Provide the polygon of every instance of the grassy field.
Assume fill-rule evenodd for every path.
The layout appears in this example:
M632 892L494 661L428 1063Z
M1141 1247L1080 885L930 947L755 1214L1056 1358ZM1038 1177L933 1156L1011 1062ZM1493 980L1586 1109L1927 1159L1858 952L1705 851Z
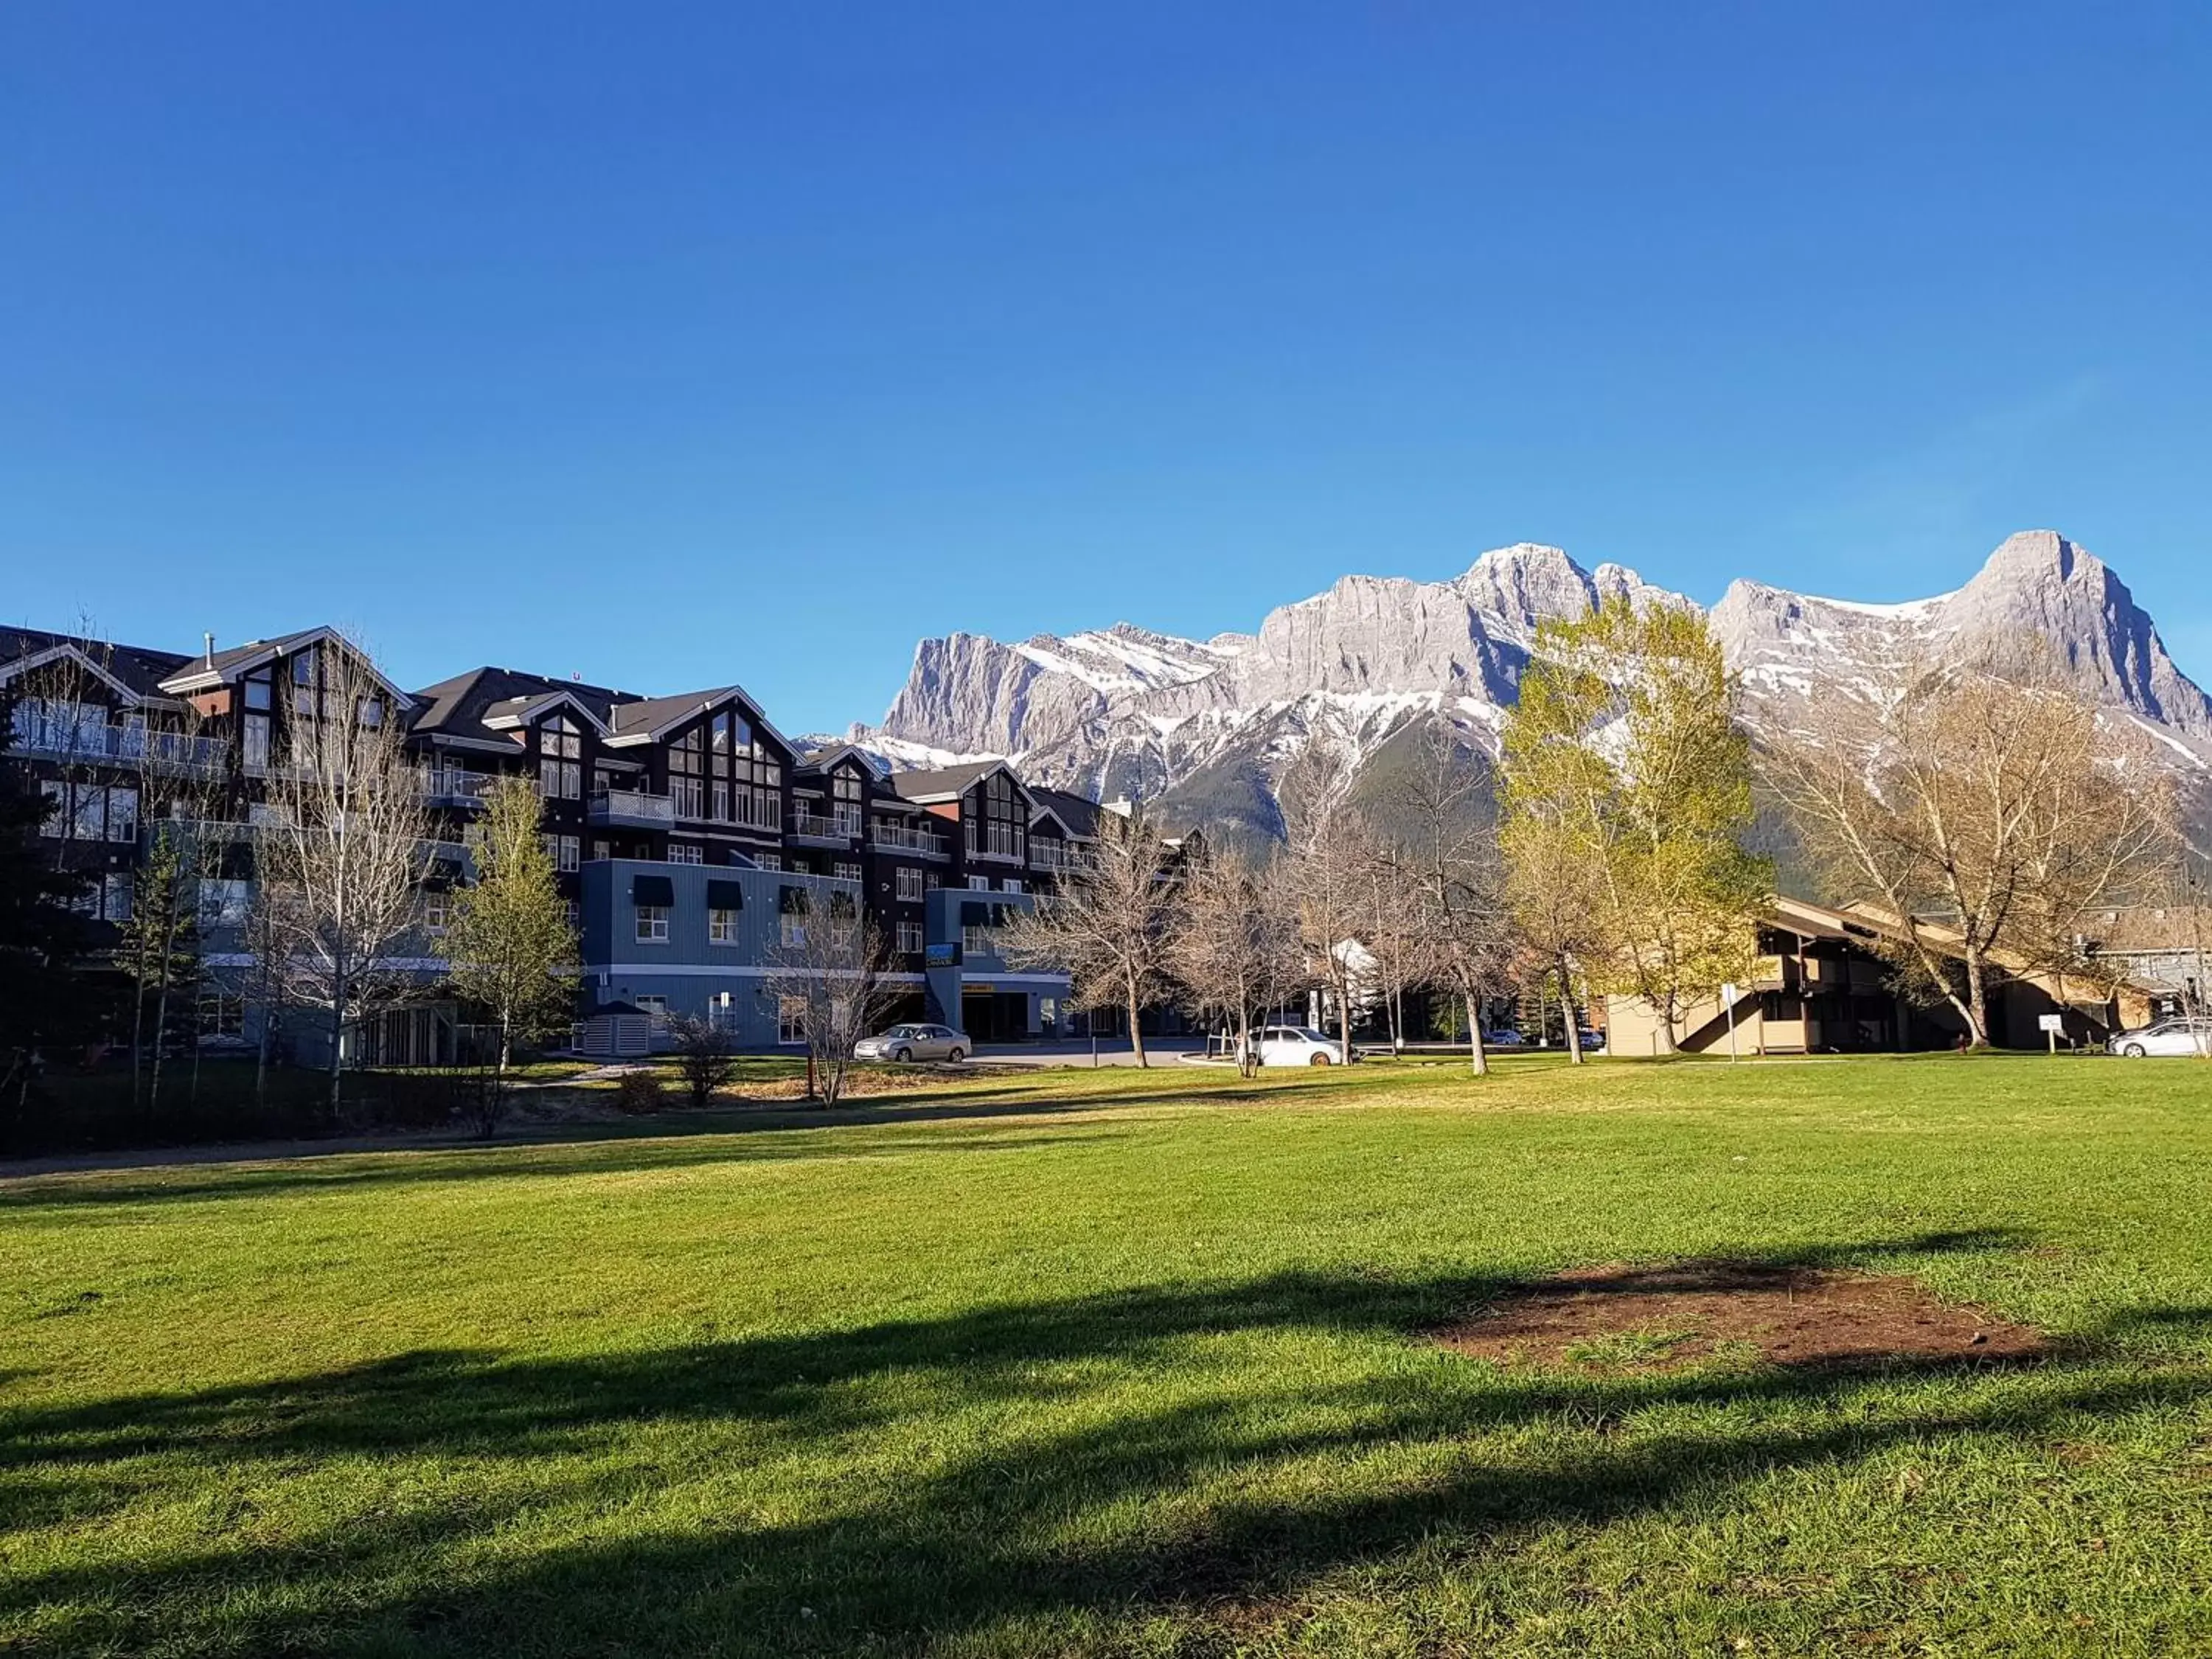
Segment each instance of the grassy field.
M2195 1063L1941 1058L1760 1066L1509 1063L1491 1081L1390 1066L1283 1079L1103 1071L945 1084L793 1128L738 1115L591 1140L47 1176L0 1186L0 1650L151 1655L501 1653L2187 1654L2212 1651L2212 1077ZM1840 1376L1717 1361L1685 1372L1506 1368L1439 1351L1422 1331L1566 1264L1717 1255L1899 1272L2054 1334L2062 1352L2034 1365L1913 1365Z

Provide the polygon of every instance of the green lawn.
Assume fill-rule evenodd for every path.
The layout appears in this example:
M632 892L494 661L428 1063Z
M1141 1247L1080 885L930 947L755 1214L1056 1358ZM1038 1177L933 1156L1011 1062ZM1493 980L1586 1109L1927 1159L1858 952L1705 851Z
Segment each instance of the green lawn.
M2212 1073L2192 1063L1937 1058L1787 1066L1508 1063L1492 1080L1399 1066L1270 1079L1110 1071L945 1084L798 1128L752 1127L738 1113L661 1135L38 1178L0 1186L0 1650L126 1654L465 1653L2188 1654L2212 1651ZM1506 1371L1431 1348L1417 1333L1524 1277L1571 1263L1720 1253L1905 1272L2065 1339L2045 1364L1808 1376L1733 1360L1686 1373Z

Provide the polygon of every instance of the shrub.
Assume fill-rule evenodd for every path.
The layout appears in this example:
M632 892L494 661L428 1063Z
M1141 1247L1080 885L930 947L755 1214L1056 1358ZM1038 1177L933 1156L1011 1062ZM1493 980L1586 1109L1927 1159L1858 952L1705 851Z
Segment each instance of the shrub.
M619 1077L617 1087L617 1104L622 1111L635 1115L660 1111L664 1103L663 1082L657 1072L648 1069L627 1071Z

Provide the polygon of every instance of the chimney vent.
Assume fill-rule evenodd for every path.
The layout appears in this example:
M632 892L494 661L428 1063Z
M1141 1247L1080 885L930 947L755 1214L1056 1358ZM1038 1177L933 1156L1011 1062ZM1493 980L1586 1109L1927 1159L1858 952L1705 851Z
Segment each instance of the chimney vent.
M215 646L215 635L211 630L204 634L206 654L206 665L211 668Z

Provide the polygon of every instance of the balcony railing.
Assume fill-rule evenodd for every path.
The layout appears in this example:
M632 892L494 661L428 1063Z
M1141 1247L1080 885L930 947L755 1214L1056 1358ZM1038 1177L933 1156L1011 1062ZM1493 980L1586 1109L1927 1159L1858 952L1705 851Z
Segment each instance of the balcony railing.
M591 824L664 828L675 823L674 804L668 797L640 791L610 789L592 793L588 805L588 818Z
M870 829L868 837L870 843L879 850L909 853L926 857L940 859L949 857L949 844L945 837L933 831L909 828L890 822L879 821Z
M1088 870L1096 867L1096 855L1086 848L1067 848L1042 842L1032 842L1031 846L1031 863L1037 867L1054 871Z
M859 828L848 819L794 809L788 820L788 833L797 838L844 842L855 839Z
M13 744L17 751L71 763L98 763L146 768L149 771L190 775L220 776L227 767L230 745L223 739L149 729L143 726L18 716L13 728Z
M420 774L422 792L427 801L433 805L477 805L501 782L503 775L459 769L424 769Z

